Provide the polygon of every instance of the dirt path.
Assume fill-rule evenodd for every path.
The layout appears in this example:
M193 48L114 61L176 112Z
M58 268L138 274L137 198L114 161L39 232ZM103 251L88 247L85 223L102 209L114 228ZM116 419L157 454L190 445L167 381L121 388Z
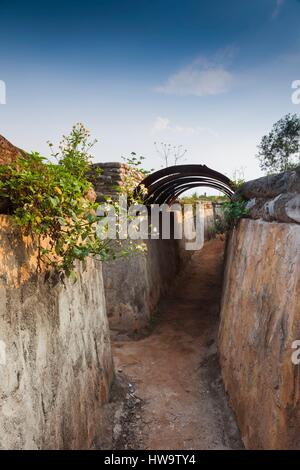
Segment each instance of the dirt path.
M185 271L176 282L176 288L160 303L159 313L151 334L147 337L137 341L115 342L114 347L115 364L119 374L128 377L131 383L127 396L129 412L123 421L123 429L119 428L118 448L169 449L235 449L242 448L234 418L228 406L219 371L216 345L222 270L223 244L220 240L212 240L206 244L202 251L195 254Z

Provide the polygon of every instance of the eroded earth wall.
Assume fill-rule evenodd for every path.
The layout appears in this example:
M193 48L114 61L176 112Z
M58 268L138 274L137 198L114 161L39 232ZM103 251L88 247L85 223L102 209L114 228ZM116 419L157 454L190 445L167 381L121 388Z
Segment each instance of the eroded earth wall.
M243 440L248 449L300 449L299 365L292 363L293 342L300 339L300 225L293 223L282 223L243 219L232 233L228 245L219 337L219 349L222 372L226 389L229 395L231 405L235 412Z
M143 254L135 254L123 259L103 264L103 274L108 317L111 330L116 334L128 334L139 333L150 324L151 318L155 313L156 307L160 299L174 281L181 267L189 255L185 250L180 240L148 240L144 242L148 250Z
M101 266L99 262L89 261L85 270L78 266L78 280L74 285L66 279L65 284L45 280L44 274L37 275L35 270L36 254L30 239L21 237L17 229L14 229L9 216L0 216L0 411L0 449L88 449L102 446L103 421L102 406L108 399L110 386L113 378L113 369Z

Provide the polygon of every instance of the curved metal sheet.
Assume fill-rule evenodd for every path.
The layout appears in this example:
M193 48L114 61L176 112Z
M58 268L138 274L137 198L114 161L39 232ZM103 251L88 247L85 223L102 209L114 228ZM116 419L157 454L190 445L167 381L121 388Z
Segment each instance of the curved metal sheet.
M218 172L209 168L205 165L175 165L155 172L147 176L136 188L136 194L138 194L140 185L144 185L148 191L144 201L146 205L154 204L171 203L181 194L188 189L204 186L214 188L230 197L233 195L234 191L232 184L229 178Z

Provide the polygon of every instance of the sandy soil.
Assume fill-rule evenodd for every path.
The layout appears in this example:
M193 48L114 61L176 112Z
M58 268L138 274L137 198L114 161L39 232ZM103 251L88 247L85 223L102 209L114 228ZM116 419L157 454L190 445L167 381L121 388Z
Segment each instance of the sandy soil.
M185 271L180 275L171 291L161 302L150 335L139 340L121 341L115 342L113 347L116 367L119 376L128 388L125 398L125 404L119 414L115 429L114 448L121 449L234 449L243 448L233 414L228 406L220 374L216 347L223 260L223 242L219 240L211 240L201 251L194 254Z

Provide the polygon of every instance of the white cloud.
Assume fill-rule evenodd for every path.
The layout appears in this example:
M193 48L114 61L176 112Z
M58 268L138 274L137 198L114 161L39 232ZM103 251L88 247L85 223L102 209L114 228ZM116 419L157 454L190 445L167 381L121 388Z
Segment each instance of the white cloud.
M151 134L169 133L178 134L189 136L199 134L206 134L217 138L218 134L213 130L207 127L197 126L193 127L189 126L183 126L176 124L171 123L170 119L164 117L158 116L155 120L151 130Z
M168 118L158 117L157 117L151 131L152 133L156 133L164 131L170 129L170 121Z
M199 96L215 95L227 92L230 88L233 81L233 74L227 70L225 66L219 63L210 62L204 58L198 58L193 63L173 74L169 77L166 83L155 88L155 91L166 94L169 94L181 96L186 96L190 95Z
M278 16L283 5L285 1L286 0L276 0L275 6L272 13L272 18L274 19Z

